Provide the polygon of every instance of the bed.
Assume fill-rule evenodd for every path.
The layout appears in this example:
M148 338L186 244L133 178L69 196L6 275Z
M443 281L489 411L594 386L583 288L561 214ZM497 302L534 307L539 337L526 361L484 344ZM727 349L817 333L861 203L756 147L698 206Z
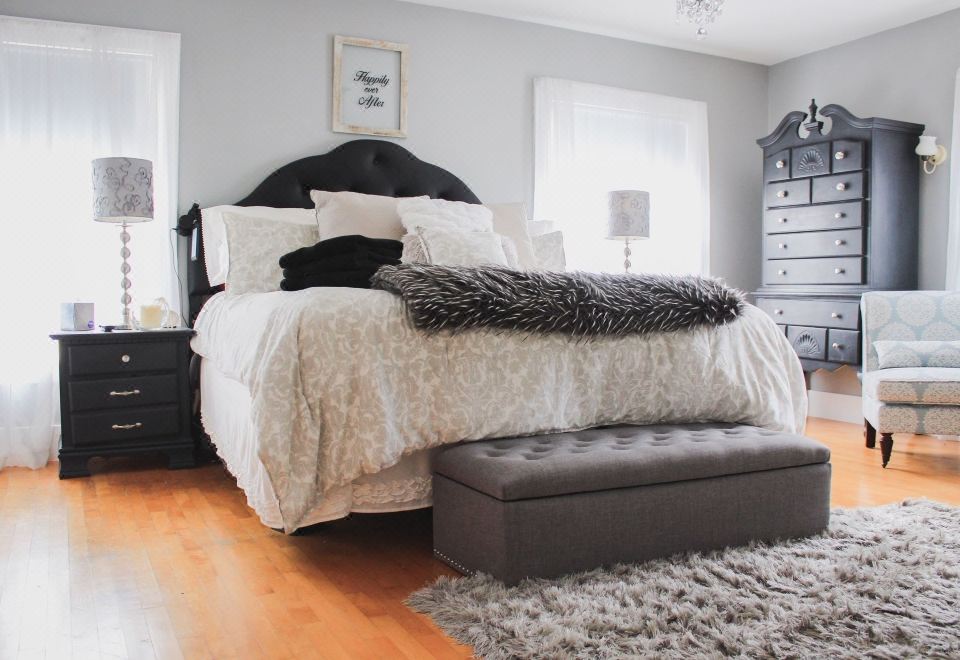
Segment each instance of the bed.
M430 506L430 455L435 448L455 442L573 430L620 423L720 421L741 423L790 432L802 432L807 409L803 373L786 338L765 314L748 305L739 320L719 328L582 342L558 335L541 336L518 333L465 332L453 335L426 335L410 326L401 301L387 291L325 288L233 295L209 287L204 266L199 214L195 210L181 218L180 233L191 236L188 278L191 320L195 320L201 423L224 463L237 480L263 524L288 532L357 512L399 511ZM326 154L296 161L277 170L237 205L311 209L310 189L409 197L420 195L475 204L480 201L459 178L437 166L420 161L397 143L356 139Z

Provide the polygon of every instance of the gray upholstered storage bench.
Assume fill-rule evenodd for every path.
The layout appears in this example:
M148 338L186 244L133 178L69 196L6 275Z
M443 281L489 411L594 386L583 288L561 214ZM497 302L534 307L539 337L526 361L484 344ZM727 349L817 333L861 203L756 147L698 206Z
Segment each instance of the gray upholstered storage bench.
M812 535L828 525L831 468L829 448L809 438L739 425L703 425L621 426L533 437L466 443L447 448L436 457L433 481L434 555L462 573L485 572L511 585L528 576L550 577L620 562L634 562L690 550L708 550L760 540Z

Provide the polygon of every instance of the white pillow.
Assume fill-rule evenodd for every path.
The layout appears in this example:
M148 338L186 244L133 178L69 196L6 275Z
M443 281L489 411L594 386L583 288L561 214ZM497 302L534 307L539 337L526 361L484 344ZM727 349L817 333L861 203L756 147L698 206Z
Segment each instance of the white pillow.
M400 198L344 191L336 192L313 190L310 195L315 205L315 217L321 240L342 236L355 234L373 238L400 240L405 232L396 206L403 200L412 198ZM428 199L424 197L411 199Z
M432 263L428 257L421 237L419 233L408 233L402 238L403 248L401 258L401 263ZM506 260L507 267L514 269L519 269L516 247L510 238L496 234L500 238L501 244Z
M518 255L519 267L524 270L538 268L538 262L533 245L531 236L528 229L526 207L522 202L485 205L493 212L493 231L511 239L515 245Z
M281 256L297 249L317 243L319 239L316 225L303 225L262 218L255 218L227 212L223 216L230 258L226 279L226 290L228 295L263 292L279 291L283 274L278 262Z
M493 231L492 210L478 204L471 204L464 202L425 198L401 200L397 207L403 227L410 233L422 228L446 228L464 231L488 232Z
M465 266L494 265L509 266L500 235L492 232L475 232L437 227L420 229L418 232L428 264Z
M223 213L232 213L236 216L244 216L285 222L300 225L316 225L314 209L260 207L262 206L246 207L222 205L206 208L201 211L205 267L210 285L217 286L225 283L229 262L229 254Z
M532 238L533 245L538 262L538 269L561 272L565 271L565 255L563 243L563 235L561 231L555 231L538 235Z

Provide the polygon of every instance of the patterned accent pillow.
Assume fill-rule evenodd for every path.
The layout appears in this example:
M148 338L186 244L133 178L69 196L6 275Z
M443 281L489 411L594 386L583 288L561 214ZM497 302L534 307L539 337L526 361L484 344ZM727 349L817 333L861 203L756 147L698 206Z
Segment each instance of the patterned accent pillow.
M917 367L935 367L960 368L960 341L912 341L878 340L873 345L878 355L879 369Z
M283 277L279 262L281 256L296 249L318 243L319 233L316 225L301 225L228 213L224 214L229 260L226 278L226 289L229 295L276 291L280 290L280 283Z
M561 231L554 231L533 237L533 246L537 261L538 268L542 270L563 272L565 269L565 255L563 243L563 235Z
M401 258L401 263L432 263L427 254L421 237L419 233L408 233L401 239L403 244L403 250ZM502 247L506 260L507 267L514 269L519 269L519 259L516 245L510 238L505 236L494 234L500 237Z
M443 228L420 228L418 231L427 263L439 265L462 266L496 265L508 266L507 256L503 247L503 237L493 232L479 232L454 230Z

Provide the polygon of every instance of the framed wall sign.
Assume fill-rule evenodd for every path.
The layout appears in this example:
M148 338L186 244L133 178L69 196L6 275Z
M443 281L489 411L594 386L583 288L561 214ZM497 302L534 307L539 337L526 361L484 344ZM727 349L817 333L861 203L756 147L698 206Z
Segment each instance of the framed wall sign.
M332 131L391 137L406 137L407 127L407 68L408 46L404 44L340 36L336 36L334 45L333 120Z

